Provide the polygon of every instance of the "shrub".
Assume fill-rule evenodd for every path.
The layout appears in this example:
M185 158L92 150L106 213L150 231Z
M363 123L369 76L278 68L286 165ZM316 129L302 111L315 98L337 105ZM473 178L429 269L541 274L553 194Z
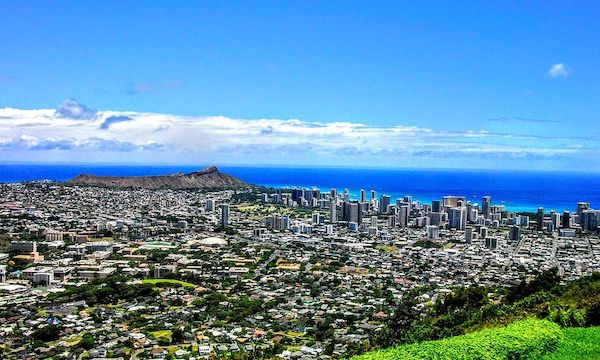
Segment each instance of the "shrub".
M388 359L411 359L462 360L471 359L492 360L505 359L509 360L516 359L536 359L548 352L555 350L563 335L559 326L547 320L539 320L531 318L513 323L505 327L485 330L465 335L453 337L435 341L427 341L373 352L351 358L355 360Z

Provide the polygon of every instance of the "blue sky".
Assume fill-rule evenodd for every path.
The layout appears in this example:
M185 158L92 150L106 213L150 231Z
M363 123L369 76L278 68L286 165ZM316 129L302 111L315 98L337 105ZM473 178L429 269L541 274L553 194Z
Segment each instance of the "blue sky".
M598 144L600 139L600 8L599 2L426 2L311 1L161 2L130 1L12 2L0 2L0 109L0 161L81 161L186 163L295 164L413 167L418 166L600 171ZM65 99L76 99L76 105L94 110L93 117L75 122L55 111ZM152 128L160 125L171 129L166 133L141 133L146 124ZM110 116L129 116L133 121L104 124ZM231 119L226 130L209 126ZM387 136L399 127L404 129L401 136ZM290 133L289 119L298 119ZM202 147L197 142L222 144ZM53 109L44 113L30 112L39 109ZM323 126L326 132L309 130ZM68 129L81 128L71 134Z

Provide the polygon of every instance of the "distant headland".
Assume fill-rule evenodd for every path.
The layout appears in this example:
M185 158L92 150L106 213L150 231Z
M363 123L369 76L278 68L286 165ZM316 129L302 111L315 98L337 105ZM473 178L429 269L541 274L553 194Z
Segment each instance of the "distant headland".
M90 174L82 174L68 181L69 184L120 188L133 188L156 189L162 188L181 189L222 188L232 188L247 187L251 185L239 179L219 171L216 166L211 166L204 169L186 174L179 173L163 175L141 176L101 176Z

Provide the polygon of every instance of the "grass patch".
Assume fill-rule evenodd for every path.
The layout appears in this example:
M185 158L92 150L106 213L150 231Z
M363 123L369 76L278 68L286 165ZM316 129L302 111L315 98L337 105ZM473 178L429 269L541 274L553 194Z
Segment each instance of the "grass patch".
M197 286L193 284L188 282L172 279L145 279L141 281L143 284L147 284L161 286L165 286L165 287L169 285L177 284L183 287L195 288Z
M484 330L464 335L433 341L428 341L385 349L364 354L351 358L355 360L392 359L422 360L429 359L434 360L501 359L539 359L545 354L556 349L563 337L563 333L558 325L547 320L540 320L532 318L515 322L505 327Z
M374 249L386 252L392 252L398 249L394 246L389 246L379 245L374 247L376 248Z
M148 335L157 340L162 338L167 339L171 342L172 332L171 330L159 330L157 331L153 331L148 334Z
M542 360L593 360L600 359L600 327L592 327L590 328L568 328L564 329L565 338L559 345L556 351L542 357Z

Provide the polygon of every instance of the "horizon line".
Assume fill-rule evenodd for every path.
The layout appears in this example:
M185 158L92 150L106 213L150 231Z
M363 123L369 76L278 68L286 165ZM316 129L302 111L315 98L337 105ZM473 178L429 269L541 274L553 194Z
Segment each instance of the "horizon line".
M129 167L196 167L203 169L211 166L222 167L274 168L291 169L345 169L368 170L393 170L398 171L402 170L411 171L477 171L504 172L550 173L576 173L600 175L600 171L573 169L550 169L546 170L536 169L510 169L488 168L466 167L424 167L380 166L358 165L314 164L307 165L297 164L255 164L233 163L183 163L179 164L165 163L130 163L108 162L39 162L35 161L27 162L18 161L14 162L8 161L1 161L0 166L93 166L104 167L108 166Z

